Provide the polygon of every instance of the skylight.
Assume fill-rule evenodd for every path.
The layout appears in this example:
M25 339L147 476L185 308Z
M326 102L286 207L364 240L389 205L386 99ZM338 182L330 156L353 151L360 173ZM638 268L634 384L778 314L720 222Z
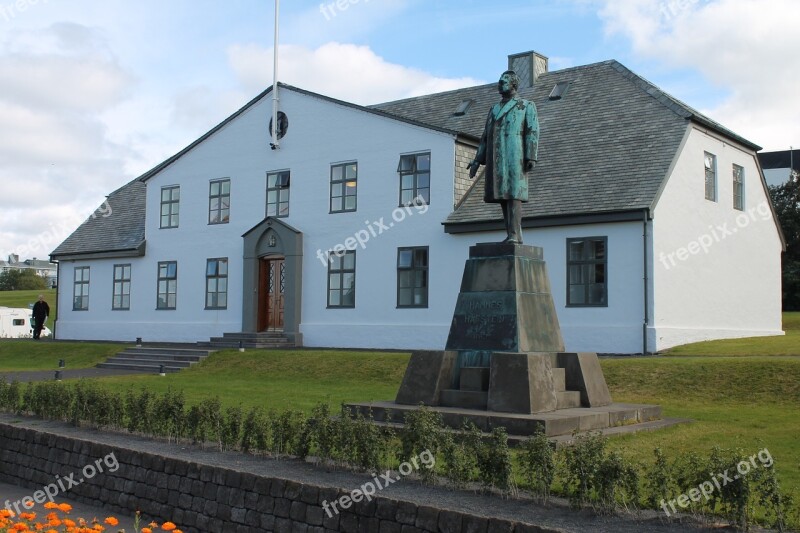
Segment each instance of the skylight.
M549 96L549 100L560 100L565 94L571 82L558 82L554 87Z
M464 116L475 101L471 99L468 99L461 102L457 109L454 113L454 116Z

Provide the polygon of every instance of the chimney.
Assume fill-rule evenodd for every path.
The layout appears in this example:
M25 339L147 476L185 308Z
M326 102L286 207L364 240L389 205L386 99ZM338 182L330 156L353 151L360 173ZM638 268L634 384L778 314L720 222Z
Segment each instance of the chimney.
M526 89L534 86L539 76L548 71L548 58L534 51L508 55L508 69L516 72L520 78L520 89Z

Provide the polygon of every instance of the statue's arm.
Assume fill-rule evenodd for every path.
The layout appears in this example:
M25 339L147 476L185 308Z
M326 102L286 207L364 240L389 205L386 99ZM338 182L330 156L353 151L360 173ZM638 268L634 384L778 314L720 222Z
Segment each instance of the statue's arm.
M470 178L474 178L477 173L479 166L486 164L486 157L488 133L492 119L492 112L490 110L483 133L481 137L477 152L475 158L468 166L470 170Z
M538 161L538 151L539 131L538 114L534 102L528 102L526 106L525 121L524 148L524 158L526 171L532 170L536 161Z

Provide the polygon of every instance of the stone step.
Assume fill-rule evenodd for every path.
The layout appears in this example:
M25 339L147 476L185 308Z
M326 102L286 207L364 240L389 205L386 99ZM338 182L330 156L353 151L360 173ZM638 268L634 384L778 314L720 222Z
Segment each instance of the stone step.
M106 361L106 363L129 365L134 365L157 366L163 365L178 368L187 368L198 362L196 361L172 360L165 359L141 358L132 358L122 357L118 356L113 356Z
M489 368L483 367L464 367L460 369L460 378L459 389L463 391L468 391L487 392L489 388L490 375Z
M486 410L439 406L432 408L441 414L444 424L448 427L456 429L460 428L465 420L471 421L483 431L489 432L495 427L502 426L506 428L509 434L526 437L534 434L538 431L544 431L546 436L568 435L575 431L587 431L606 428L627 426L661 419L661 408L656 405L624 404L615 403L604 407L562 409L550 412L527 415L508 413L490 412ZM347 405L355 412L360 412L365 415L371 412L375 422L403 422L406 412L417 409L416 405L403 405L392 402L372 402Z
M243 342L242 347L246 349L282 349L293 348L295 345L285 342ZM222 342L216 341L212 342L208 341L200 341L197 346L204 347L208 347L219 350L222 349L235 349L239 348L239 341L232 341Z
M160 373L160 365L127 364L105 362L97 365L97 368L101 368L123 370L135 370L150 371L154 373ZM164 373L171 373L178 372L183 368L172 366L164 366Z
M152 359L164 361L182 361L195 362L203 360L208 355L182 355L158 353L159 352L147 353L137 352L126 350L115 355L114 357L121 357L133 359L137 359L141 358L146 359Z
M130 347L111 357L106 362L98 364L96 368L105 368L125 370L140 370L158 373L163 365L165 372L175 372L201 361L210 355L215 350L170 346L161 346Z
M178 348L153 346L154 347L130 347L123 350L128 353L146 354L169 355L188 356L207 357L213 350L190 348Z
M234 339L239 340L239 339L246 340L269 338L277 338L286 339L284 332L260 332L256 333L248 332L239 332L237 333L223 333L223 338L226 340Z
M486 409L488 405L488 392L482 391L454 390L450 389L441 391L440 398L440 402L442 406L470 409Z
M562 391L556 391L557 405L557 409L564 409L577 408L581 407L581 395L579 391Z

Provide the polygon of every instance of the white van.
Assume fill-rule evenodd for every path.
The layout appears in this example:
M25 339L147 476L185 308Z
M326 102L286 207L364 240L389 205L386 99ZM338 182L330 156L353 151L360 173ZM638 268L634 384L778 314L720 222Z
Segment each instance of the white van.
M16 308L0 307L0 338L32 338L33 332L31 324L32 310L21 308ZM51 335L51 330L45 326L42 330L41 335L43 337Z

